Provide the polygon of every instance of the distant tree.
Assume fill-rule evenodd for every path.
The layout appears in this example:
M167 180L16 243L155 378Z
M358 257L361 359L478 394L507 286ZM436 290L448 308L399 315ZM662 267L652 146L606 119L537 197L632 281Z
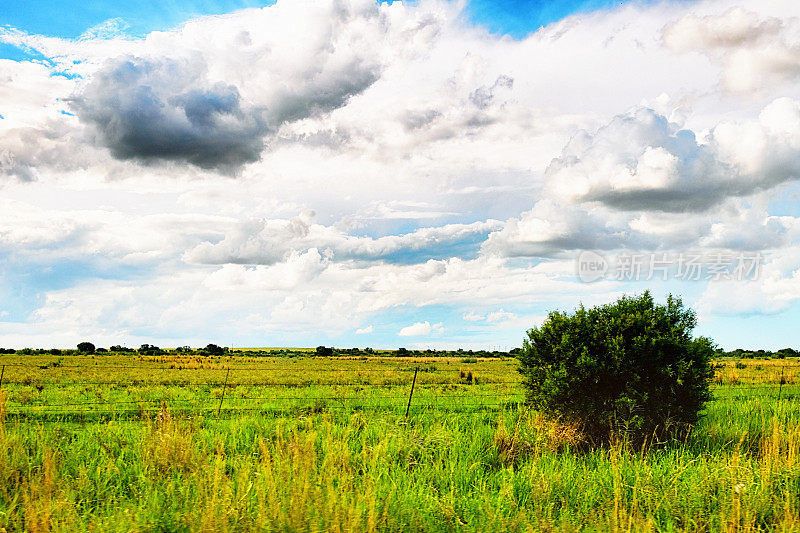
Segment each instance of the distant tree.
M89 354L93 354L95 351L95 345L90 342L85 341L78 344L77 348L80 353Z
M132 348L128 348L120 345L114 345L110 346L109 351L114 352L118 352L127 353L136 351Z
M152 356L155 355L159 355L164 352L157 346L149 344L142 344L138 350L139 354Z
M224 355L225 351L223 348L215 344L209 343L203 350L204 353L209 356L219 356Z
M779 358L792 357L797 357L798 353L797 351L792 348L783 348L778 351L777 354Z
M318 346L315 352L316 356L321 357L330 357L334 355L334 351L332 347L320 346Z
M676 430L685 431L697 422L701 410L710 397L709 385L714 373L713 363L714 345L706 337L693 338L691 334L696 324L696 314L690 309L684 308L681 300L669 296L666 305L656 305L649 291L638 297L623 297L615 303L589 309L582 306L572 315L552 311L541 327L531 329L519 355L529 403L540 411L565 421L578 424L594 443L603 443L622 433L637 441L653 437L660 438Z

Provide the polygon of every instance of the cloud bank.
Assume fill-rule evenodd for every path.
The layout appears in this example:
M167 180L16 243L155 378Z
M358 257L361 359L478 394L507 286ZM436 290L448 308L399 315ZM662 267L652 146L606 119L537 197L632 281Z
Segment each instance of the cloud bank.
M758 252L765 258L764 277L747 287L751 296L731 306L734 290L720 286L665 284L663 291L688 292L712 325L728 312L781 314L788 323L798 301L800 160L800 33L794 0L630 3L606 10L573 15L516 40L469 23L464 4L432 0L386 4L367 1L280 1L274 6L191 20L179 27L134 38L123 35L124 21L110 21L71 41L4 27L0 40L35 55L30 61L0 60L0 248L6 271L0 286L0 340L7 344L50 344L84 335L115 344L127 339L179 343L244 339L251 345L362 343L393 346L401 335L476 345L517 345L527 323L552 309L603 301L645 286L605 281L587 285L576 280L574 260L581 251Z

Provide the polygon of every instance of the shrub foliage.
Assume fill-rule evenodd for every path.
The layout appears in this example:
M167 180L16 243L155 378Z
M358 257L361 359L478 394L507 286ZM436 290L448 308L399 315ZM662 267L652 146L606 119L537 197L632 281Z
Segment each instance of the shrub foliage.
M520 360L529 403L538 410L567 422L580 424L588 438L599 444L623 433L633 441L655 438L660 439L677 431L686 431L697 422L704 404L711 398L709 388L714 372L711 360L714 350L712 342L705 337L692 338L697 318L693 310L684 307L680 299L669 296L666 305L656 304L648 291L637 297L624 296L615 303L587 309L582 306L573 314L552 311L541 327L530 329L521 351L517 355Z

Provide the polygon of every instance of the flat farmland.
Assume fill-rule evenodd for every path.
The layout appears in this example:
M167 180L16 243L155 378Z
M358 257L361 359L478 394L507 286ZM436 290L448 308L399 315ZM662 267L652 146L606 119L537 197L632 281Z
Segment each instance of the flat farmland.
M416 409L474 407L520 402L524 397L515 359L403 358L371 357L350 358L284 357L217 357L187 356L131 357L117 356L36 357L16 356L4 358L8 416L39 417L78 415L129 415L161 409L162 403L175 411L199 414L210 412L229 415L237 412L297 408L330 408L349 409L376 408L406 411L413 382L412 406Z
M582 447L577 429L546 420L527 408L514 358L268 357L209 357L172 354L152 357L121 355L76 356L10 355L0 357L4 369L0 405L0 524L6 531L530 531L794 531L800 527L800 410L797 360L720 360L706 417L691 434L673 442L652 444L647 450L618 446L590 451ZM409 394L417 372L408 417Z

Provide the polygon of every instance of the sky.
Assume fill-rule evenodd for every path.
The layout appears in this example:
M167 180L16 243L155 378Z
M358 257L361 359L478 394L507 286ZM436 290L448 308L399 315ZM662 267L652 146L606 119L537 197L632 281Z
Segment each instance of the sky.
M660 302L673 293L698 313L697 331L726 349L798 347L800 307L800 19L795 0L568 1L510 2L428 0L380 3L369 0L247 0L47 2L10 0L0 10L0 347L71 347L82 341L128 345L304 346L510 349L553 311L609 303L621 296L650 290Z

